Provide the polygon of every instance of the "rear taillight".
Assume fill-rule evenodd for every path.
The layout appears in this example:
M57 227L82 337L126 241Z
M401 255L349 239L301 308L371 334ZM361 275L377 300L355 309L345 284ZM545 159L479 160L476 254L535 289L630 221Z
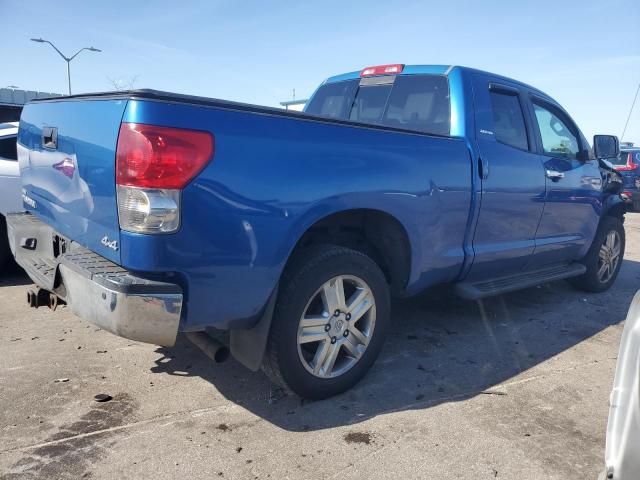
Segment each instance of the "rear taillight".
M388 65L384 65L368 67L364 69L360 73L361 77L377 75L389 75L398 74L403 71L404 65L402 64L392 64Z
M638 166L639 165L635 163L633 159L634 156L632 152L626 153L628 154L623 153L620 155L627 155L627 160L625 165L616 165L614 168L619 171L630 171L635 170Z
M180 203L181 191L204 167L214 155L214 137L208 132L131 123L123 123L120 129L116 154L116 177L119 220L121 229L139 233L171 233L178 229L180 222Z
M214 140L212 135L207 132L132 123L123 123L120 128L116 156L116 184L150 188L182 189L205 166L214 153Z

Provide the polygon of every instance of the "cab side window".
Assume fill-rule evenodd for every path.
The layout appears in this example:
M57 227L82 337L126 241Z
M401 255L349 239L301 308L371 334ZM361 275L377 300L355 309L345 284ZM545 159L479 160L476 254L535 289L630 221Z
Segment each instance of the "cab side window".
M542 142L544 153L556 157L571 159L576 159L580 148L577 136L568 122L564 120L550 108L537 103L533 103L534 111Z
M523 150L529 150L527 134L523 112L517 93L505 92L498 90L491 90L490 94L493 116L493 129L496 140L504 144Z

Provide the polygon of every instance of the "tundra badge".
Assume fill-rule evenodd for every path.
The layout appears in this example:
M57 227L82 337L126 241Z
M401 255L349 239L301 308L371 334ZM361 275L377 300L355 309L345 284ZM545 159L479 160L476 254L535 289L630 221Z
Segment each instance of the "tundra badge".
M37 207L35 200L30 197L25 189L22 189L22 199L24 204L32 208L32 209L36 209Z
M119 250L118 249L118 244L117 240L111 240L107 237L109 236L104 236L101 241L101 244L115 251Z

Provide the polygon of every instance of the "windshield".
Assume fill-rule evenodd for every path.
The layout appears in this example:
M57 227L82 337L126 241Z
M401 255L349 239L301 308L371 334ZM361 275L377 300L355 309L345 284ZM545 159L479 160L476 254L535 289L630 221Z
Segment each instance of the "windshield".
M450 131L450 107L448 82L445 76L437 75L409 75L393 77L375 77L363 79L356 79L326 84L320 87L305 109L306 113L337 119L354 121L447 136Z

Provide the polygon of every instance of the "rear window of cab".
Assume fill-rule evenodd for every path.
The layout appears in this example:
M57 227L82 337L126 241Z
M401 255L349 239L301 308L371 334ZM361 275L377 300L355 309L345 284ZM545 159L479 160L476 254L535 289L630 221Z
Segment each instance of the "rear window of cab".
M449 88L447 77L440 75L387 75L329 83L321 86L307 105L306 113L330 118L384 126L425 133L441 135L450 135L450 111Z

